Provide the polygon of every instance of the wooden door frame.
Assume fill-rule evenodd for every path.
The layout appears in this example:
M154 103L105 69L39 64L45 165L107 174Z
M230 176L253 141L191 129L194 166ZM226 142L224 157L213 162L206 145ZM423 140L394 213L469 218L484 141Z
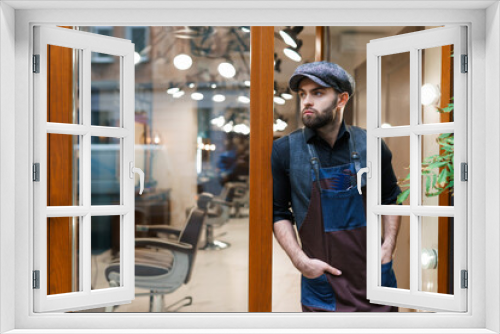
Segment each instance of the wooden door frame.
M271 158L273 135L273 120L274 44L274 26L258 27L251 27L251 76L250 99L250 126L251 130L250 139L250 196L249 233L249 301L248 308L249 312L272 312L272 249L273 244L272 213L272 187Z

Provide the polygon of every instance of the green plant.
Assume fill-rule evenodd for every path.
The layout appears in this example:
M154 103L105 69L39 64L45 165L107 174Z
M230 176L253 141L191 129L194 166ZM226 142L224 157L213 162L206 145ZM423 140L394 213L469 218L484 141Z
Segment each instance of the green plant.
M454 133L446 133L440 135L436 140L440 148L440 153L426 157L422 162L422 175L425 179L425 196L430 197L441 195L443 192L448 191L453 195L454 180ZM406 177L398 182L399 186L402 188L406 188L397 198L397 204L403 203L408 197L410 193L410 172ZM437 111L441 113L448 113L453 111L453 97L447 107L443 108L437 108Z

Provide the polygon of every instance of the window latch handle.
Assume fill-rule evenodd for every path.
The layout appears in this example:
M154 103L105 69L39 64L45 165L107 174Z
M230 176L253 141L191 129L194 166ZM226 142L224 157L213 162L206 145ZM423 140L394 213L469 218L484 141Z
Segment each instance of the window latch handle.
M140 168L134 167L134 164L132 160L129 164L129 177L132 179L134 179L135 173L139 174L140 182L139 181L140 187L140 189L139 194L142 195L144 188L144 173Z
M369 175L370 170L369 167L364 167L366 168L361 168L357 173L357 188L360 195L362 194L361 188L362 180L362 176L365 172L366 173Z

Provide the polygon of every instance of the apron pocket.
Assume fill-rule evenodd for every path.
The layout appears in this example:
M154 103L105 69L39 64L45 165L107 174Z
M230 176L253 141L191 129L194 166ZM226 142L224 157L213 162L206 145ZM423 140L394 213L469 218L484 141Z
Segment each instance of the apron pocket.
M315 307L323 309L330 311L336 311L336 302L335 295L333 289L327 280L326 275L324 274L317 278L311 279L302 276L301 287L301 301L302 305L311 307Z
M392 260L389 262L381 265L381 282L383 287L386 287L397 288L397 281L395 275L395 273L392 266L393 262Z
M362 197L358 193L356 188L350 188L352 189L339 191L331 190L323 190L321 194L321 206L323 219L324 229L325 232L331 232L354 229L359 227L366 226L366 222Z

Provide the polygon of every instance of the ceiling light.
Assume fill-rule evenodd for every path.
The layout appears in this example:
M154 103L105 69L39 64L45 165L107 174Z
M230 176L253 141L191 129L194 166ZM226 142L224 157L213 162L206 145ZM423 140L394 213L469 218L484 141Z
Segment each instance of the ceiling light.
M240 28L243 32L248 33L251 31L250 27L248 26L241 26Z
M192 82L188 84L189 89L190 88L194 88L195 86L196 85Z
M273 131L284 131L286 128L288 124L282 120L277 118L276 123L273 124Z
M194 100L198 101L203 100L204 97L202 93L196 92L195 92L191 94L191 98Z
M231 78L235 76L236 72L236 71L233 65L227 62L226 62L219 64L218 69L219 73L224 77L227 78Z
M246 135L250 133L250 128L245 124L238 124L233 127L233 131L237 133L240 133Z
M286 101L284 101L286 100L280 97L276 96L274 98L274 102L279 105L284 105Z
M248 97L244 96L239 96L238 99L239 102L244 103L246 104L250 102L250 99Z
M173 98L179 98L183 96L184 94L185 96L185 92L181 90L175 93L173 93Z
M213 84L211 84L211 88L215 89L217 86L215 83Z
M167 89L167 93L170 94L174 94L180 91L180 88L176 87L172 87L172 88Z
M221 94L217 94L212 97L212 100L215 102L222 102L226 100L225 96Z
M250 82L251 81L247 80L245 82L244 80L244 85L248 87L250 87Z
M302 58L299 53L295 50L291 48L285 48L284 51L285 55L291 59L296 62L300 62L302 59Z
M303 30L303 26L297 26L293 28L289 27L279 31L280 36L282 37L285 43L295 48L297 47L297 35Z
M393 126L391 124L387 123L383 123L381 126L381 128L390 128Z
M427 83L422 86L421 91L421 104L425 106L428 106L433 105L438 102L438 101L440 97L440 92L437 86L433 84Z
M210 121L211 124L216 126L221 127L225 124L225 120L224 116L220 116L216 118L215 118Z
M141 62L141 56L138 52L134 52L134 64L136 65Z
M176 56L173 61L176 68L180 70L185 70L189 69L192 65L192 59L189 55L185 54L180 54Z
M229 122L222 127L223 131L227 133L231 132L233 129L233 122L231 121Z
M283 98L286 100L291 100L293 97L293 95L289 93L285 92L286 93L282 93L281 96Z

